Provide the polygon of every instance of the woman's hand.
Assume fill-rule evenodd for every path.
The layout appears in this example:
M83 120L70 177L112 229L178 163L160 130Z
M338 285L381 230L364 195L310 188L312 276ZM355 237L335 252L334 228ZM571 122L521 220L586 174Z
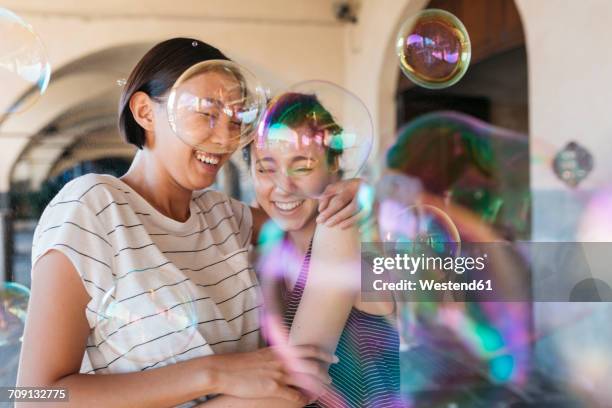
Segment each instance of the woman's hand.
M319 198L319 216L316 218L318 223L331 227L338 225L343 229L345 229L360 223L367 219L370 215L371 211L371 204L368 199L371 188L361 179L355 178L353 179L345 180L330 184Z
M246 399L271 398L278 398L306 405L311 400L323 394L326 386L332 382L326 369L329 364L337 362L337 358L330 354L314 346L288 346L286 347L270 347L250 352L219 355L219 364L215 366L216 375L219 386L220 393ZM306 392L301 392L298 388Z

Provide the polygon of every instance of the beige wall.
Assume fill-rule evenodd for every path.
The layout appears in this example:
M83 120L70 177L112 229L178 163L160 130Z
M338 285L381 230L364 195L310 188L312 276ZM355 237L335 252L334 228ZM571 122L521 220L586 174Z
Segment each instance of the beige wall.
M596 188L611 181L612 162L608 159L612 156L612 55L610 49L612 2L605 0L548 0L542 1L516 0L525 28L529 64L530 124L532 146L539 142L538 149L555 151L561 149L569 140L575 140L590 150L595 159L595 170L581 185L583 189ZM538 189L565 188L548 169L546 164L532 166L532 187Z
M570 241L582 240L576 231L587 211L590 194L612 183L612 142L612 94L611 90L612 56L609 45L611 33L612 2L605 0L548 0L544 1L516 0L525 27L529 69L530 147L537 159L531 163L532 224L533 240L538 241ZM612 351L612 331L609 324L612 308L606 303L543 303L534 303L534 324L542 333L552 333L536 343L535 354L540 369L552 376L563 375L560 365L570 368L571 380L578 389L586 384L587 393L607 405L612 399L609 383L612 378L612 369L602 367L594 370L600 360L608 357ZM550 157L572 139L589 150L594 157L594 169L576 191L567 187L556 178L550 167ZM592 213L586 217L598 216L599 222L607 225L608 230L594 239L604 241L611 241L609 208L597 208L602 214ZM592 266L591 274L610 284L609 274L597 276L606 270ZM597 265L598 258L586 260L591 265ZM565 328L564 330L555 330L552 323ZM583 315L578 323L572 316Z
M374 121L376 142L369 162L376 170L380 170L378 161L386 148L390 146L395 138L396 120L396 105L395 101L399 70L395 50L395 38L401 24L407 16L423 8L428 0L372 0L363 2L358 26L347 26L346 35L345 54L346 58L345 67L345 74L347 87L357 94L367 105Z

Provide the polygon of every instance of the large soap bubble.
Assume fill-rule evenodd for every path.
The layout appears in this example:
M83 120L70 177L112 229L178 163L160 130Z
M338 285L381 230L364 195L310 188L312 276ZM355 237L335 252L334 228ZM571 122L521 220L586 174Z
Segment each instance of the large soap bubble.
M526 135L491 125L468 115L450 111L438 111L419 116L400 130L395 143L387 152L386 162L389 168L420 181L424 190L439 197L445 202L455 204L469 210L485 224L493 226L499 234L509 239L528 238L530 225L530 203L529 184L530 150ZM464 239L470 234L465 228L460 231ZM483 241L480 236L476 241ZM455 216L454 221L459 225Z
M172 87L167 103L168 120L172 129L181 140L195 149L214 154L222 154L231 153L250 142L254 135L254 130L266 108L266 92L252 73L234 62L223 60L209 60L194 65L183 73Z
M339 180L355 177L365 165L372 146L373 136L373 127L370 115L366 107L358 97L340 86L324 81L307 81L291 87L273 99L259 125L254 146L254 169L259 177L266 178L277 187L292 196L314 198L318 198L328 185Z
M0 347L12 345L19 343L23 334L28 303L30 295L30 290L26 287L20 284L12 282L5 282L0 285Z
M465 27L459 19L447 11L436 9L428 9L422 11L406 21L402 26L397 36L396 49L402 71L414 83L425 88L434 89L447 88L460 80L468 69L471 56L471 46L469 36Z
M12 12L0 6L0 83L5 91L9 88L18 93L24 93L32 89L34 90L8 106L3 106L0 112L0 121L8 115L25 111L35 103L46 90L50 79L51 69L47 59L45 48L40 38L29 24Z
M153 363L169 359L188 349L196 333L198 321L194 298L185 286L175 286L161 285L137 296L124 296L121 285L117 285L106 292L97 313L97 322L94 339L99 347L108 347L115 353L135 362L144 363Z

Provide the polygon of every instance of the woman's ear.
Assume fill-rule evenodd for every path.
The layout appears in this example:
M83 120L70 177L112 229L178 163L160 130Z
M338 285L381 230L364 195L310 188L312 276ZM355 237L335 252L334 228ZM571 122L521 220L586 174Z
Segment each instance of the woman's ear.
M339 155L334 155L334 156L331 161L330 165L330 169L332 173L336 173L340 171L340 155L338 154Z
M130 99L129 106L134 119L146 132L144 133L153 131L154 127L154 101L145 93L140 91L135 93L134 93Z

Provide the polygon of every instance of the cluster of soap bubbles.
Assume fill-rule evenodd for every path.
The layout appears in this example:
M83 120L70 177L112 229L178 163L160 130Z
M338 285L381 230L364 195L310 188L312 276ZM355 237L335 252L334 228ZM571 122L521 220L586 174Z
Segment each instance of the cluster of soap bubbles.
M443 111L421 115L400 130L397 139L387 152L386 163L389 172L381 180L376 198L381 241L394 248L416 247L418 253L458 256L465 256L464 249L474 242L488 242L492 239L527 239L530 230L529 151L526 135L508 131L491 125L464 114ZM398 303L398 323L402 344L402 365L406 373L402 380L402 386L408 393L419 388L414 378L452 388L458 381L453 372L470 386L474 386L473 378L480 378L492 383L515 384L525 381L530 343L527 339L530 312L524 304L508 305L504 303L463 303L458 299L433 297L429 300ZM441 395L436 404L464 402L449 393ZM506 288L498 287L501 296Z
M16 14L4 8L0 8L0 82L5 93L9 90L22 95L17 101L10 102L0 110L0 122L9 115L23 112L32 106L46 90L49 83L51 71L45 48L40 38L29 24Z

